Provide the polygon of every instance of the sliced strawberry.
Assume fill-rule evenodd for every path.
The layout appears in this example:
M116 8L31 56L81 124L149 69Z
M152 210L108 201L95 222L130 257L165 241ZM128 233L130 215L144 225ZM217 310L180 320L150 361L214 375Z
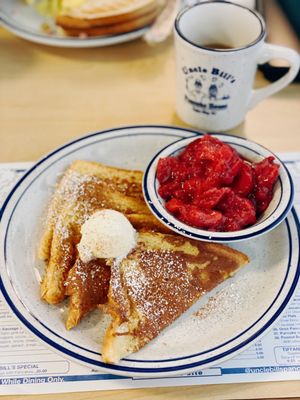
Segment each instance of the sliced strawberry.
M195 140L189 144L179 156L180 161L189 161L194 159L201 160L205 159L208 160L213 160L215 157L216 151L222 146L222 142L215 138L209 135L205 135L200 138Z
M243 161L240 170L238 174L234 180L232 186L233 191L237 194L242 197L247 197L253 190L255 182L255 178L253 169L250 164L247 163Z
M161 185L158 189L158 193L162 198L166 200L172 197L173 193L180 188L180 182L174 182L170 181L172 182L165 183Z
M202 179L198 178L192 178L183 182L182 186L181 186L186 195L192 198L198 193L202 193L203 181Z
M230 193L223 197L217 208L218 210L222 212L225 218L224 227L227 230L238 230L255 223L256 221L256 213L255 208L253 204L249 199L243 198L237 195L232 191Z
M188 192L181 188L178 189L173 192L173 197L182 201L187 204L191 202L192 198L192 197Z
M224 231L229 232L236 231L241 229L241 225L240 225L239 221L238 221L233 217L224 217L224 221L223 225Z
M279 165L275 163L274 162L274 157L271 156L266 158L260 162L254 165L254 169L256 177L257 185L265 186L266 187L270 189L271 191L279 175Z
M218 204L220 202L224 195L228 194L230 190L229 188L213 188L201 193L198 197L197 194L192 202L193 205L195 205L201 209L214 209Z
M211 230L215 231L218 230L223 221L223 217L221 213L217 211L209 210L199 210L198 207L191 205L186 205L180 208L180 212L178 218L183 222L191 226L199 228Z
M181 209L184 205L184 204L185 203L178 199L173 198L166 202L165 205L166 209L171 213L175 215L179 214Z
M257 213L260 214L264 212L268 207L273 197L273 191L264 186L257 186L254 193L254 198L257 210Z
M162 184L168 181L172 178L172 172L178 165L178 161L176 158L172 157L168 157L164 158L160 158L158 162L156 176L160 184L161 183Z
M274 162L274 157L269 157L254 165L254 170L256 182L254 193L254 197L258 213L265 211L272 199L273 195L273 188L276 181L279 175L279 165Z
M242 160L234 149L229 146L224 144L224 145L221 149L215 168L216 173L218 173L220 177L220 183L227 186L232 184L235 177L238 173L242 165Z
M180 153L178 157L180 161L180 162L184 162L189 163L196 158L194 157L195 153L195 149L201 139L196 139L196 140L192 142Z
M210 189L219 187L221 186L220 175L217 171L216 173L216 167L217 169L215 162L210 161L206 161L206 165L205 172L203 179L202 190L204 192Z

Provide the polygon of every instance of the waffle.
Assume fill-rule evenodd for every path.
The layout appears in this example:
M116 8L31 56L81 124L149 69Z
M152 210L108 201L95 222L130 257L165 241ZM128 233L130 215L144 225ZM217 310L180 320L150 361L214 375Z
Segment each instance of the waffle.
M112 263L107 310L111 315L112 321L105 335L102 350L102 359L108 363L118 363L120 359L139 350L155 337L165 328L171 324L205 293L209 291L238 271L237 270L248 262L248 257L237 251L219 244L203 243L173 235L149 232L140 233L137 247L119 264Z
M81 4L73 8L64 7L64 2L62 2L62 9L56 16L56 24L64 29L67 34L71 36L77 36L81 35L94 36L108 35L125 33L131 31L141 28L152 23L157 16L161 9L161 1L155 0L86 0Z

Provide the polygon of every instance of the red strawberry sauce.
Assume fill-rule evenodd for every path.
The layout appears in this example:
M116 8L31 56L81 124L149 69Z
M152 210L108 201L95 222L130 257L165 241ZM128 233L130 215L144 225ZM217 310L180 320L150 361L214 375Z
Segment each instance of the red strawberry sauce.
M257 163L252 163L244 159L229 145L209 135L204 136L191 142L178 156L161 158L158 163L156 175L159 183L158 193L165 201L165 206L168 211L181 221L193 227L213 231L219 231L223 232L240 230L255 223L260 215L265 211L273 197L273 188L279 174L279 165L274 162L274 157L268 157Z

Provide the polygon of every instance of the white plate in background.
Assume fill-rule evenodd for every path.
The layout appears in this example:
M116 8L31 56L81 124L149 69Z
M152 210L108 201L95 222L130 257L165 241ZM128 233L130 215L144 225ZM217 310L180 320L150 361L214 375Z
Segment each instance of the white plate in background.
M60 34L48 34L42 30L42 25L46 23L55 30L55 25L52 19L42 16L31 7L23 2L23 0L0 0L0 24L8 30L18 36L27 40L37 43L51 46L62 47L83 48L108 46L130 41L141 37L147 31L147 27L122 34L105 36L78 38L63 36Z

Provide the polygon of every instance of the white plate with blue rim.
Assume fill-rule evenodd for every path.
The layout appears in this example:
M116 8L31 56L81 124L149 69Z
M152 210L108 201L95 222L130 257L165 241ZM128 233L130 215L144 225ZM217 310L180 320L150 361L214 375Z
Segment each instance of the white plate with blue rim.
M101 47L114 45L134 40L141 37L147 31L147 27L122 34L93 37L68 37L64 35L61 30L56 27L52 18L40 15L34 8L28 5L22 0L1 0L0 5L0 24L14 34L22 38L33 42L50 46L70 48L78 48ZM46 25L47 29L44 28Z
M219 364L241 352L268 332L284 312L297 288L300 270L299 257L299 224L293 209L279 225L263 235L229 245L249 255L250 263L212 292L206 295L155 339L140 351L114 365L103 363L101 359L101 336L107 322L100 311L93 312L71 331L66 331L64 324L65 302L58 306L49 306L39 299L39 276L43 275L44 267L37 259L37 252L45 206L48 202L57 178L74 159L82 159L101 162L109 165L132 169L144 170L154 156L160 149L177 140L200 134L194 131L175 127L157 126L134 126L93 133L70 142L48 154L27 171L8 196L1 210L0 263L0 289L6 301L21 324L38 339L55 351L67 358L95 369L118 375L145 377L160 377L182 374Z

